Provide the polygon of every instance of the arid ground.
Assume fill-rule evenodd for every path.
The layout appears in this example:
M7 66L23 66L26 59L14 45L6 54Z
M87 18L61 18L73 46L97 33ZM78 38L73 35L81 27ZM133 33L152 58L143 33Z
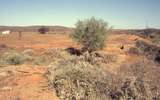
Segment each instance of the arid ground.
M0 69L0 100L58 100L58 98L56 95L54 88L50 87L48 81L44 75L47 69L47 65L37 65L26 63L19 65L11 65L1 66ZM47 34L27 33L23 33L21 38L18 37L18 33L14 32L12 34L4 36L0 36L0 52L1 54L7 51L8 50L13 49L19 52L22 52L27 49L35 51L35 55L40 55L45 51L51 49L65 49L71 47L78 48L82 47L81 46L77 44L66 34ZM107 40L106 42L106 46L101 52L112 55L116 55L118 61L109 63L110 67L106 67L106 71L108 71L111 73L116 75L116 74L120 73L121 68L124 63L134 63L140 60L141 59L143 59L147 61L148 59L140 55L132 54L128 53L128 52L131 47L135 47L136 42L137 40L141 40L147 42L147 43L151 43L152 42L148 39L143 38L137 35L129 34L125 31L114 31L109 35ZM1 45L6 45L4 46Z

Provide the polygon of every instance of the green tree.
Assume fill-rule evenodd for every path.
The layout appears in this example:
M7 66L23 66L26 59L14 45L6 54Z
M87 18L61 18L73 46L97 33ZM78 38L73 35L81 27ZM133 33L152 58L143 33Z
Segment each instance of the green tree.
M79 43L83 45L83 49L84 51L88 51L90 52L95 51L101 49L105 46L105 42L108 32L111 28L109 28L107 22L106 22L101 19L95 19L93 16L92 18L81 21L80 19L76 24L76 27L73 34L72 35L73 39L74 39Z

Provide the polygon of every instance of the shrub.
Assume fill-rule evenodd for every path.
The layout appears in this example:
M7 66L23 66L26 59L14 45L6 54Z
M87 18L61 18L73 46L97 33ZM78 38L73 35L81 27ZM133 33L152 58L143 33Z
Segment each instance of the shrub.
M3 64L17 65L22 64L26 61L28 61L32 58L30 56L24 55L20 53L14 52L5 52L1 57L1 62L5 63Z
M117 60L117 56L112 54L107 54L100 52L102 53L96 52L91 52L93 53L86 52L81 56L79 57L82 58L83 61L86 61L93 65L98 64L98 65L101 64L105 64L113 62L116 62Z
M145 65L142 63L134 63L127 66L127 68L129 67L131 68L130 73L132 73L132 75L127 75L125 72L125 77L120 74L116 75L114 75L106 71L103 66L99 65L92 65L88 62L83 60L80 60L76 58L72 58L72 59L65 60L63 59L58 61L58 62L51 65L50 66L46 75L51 85L55 88L57 95L60 99L61 100L113 100L144 100L156 98L157 100L160 98L159 91L156 91L156 93L154 93L150 85L148 80L145 76L146 71L145 69Z
M127 80L125 79L122 85L122 91L128 91L129 94L127 96L124 97L128 97L130 94L134 94L134 96L135 100L159 100L160 98L160 94L159 96L160 91L159 82L160 82L159 77L160 77L158 65L157 65L151 61L141 60L140 61L132 63L125 63L121 68L121 75L122 73L124 74L120 76L123 77L122 80L124 77L128 77ZM131 92L129 93L129 90ZM127 81L127 85L126 83ZM126 95L126 93L124 94ZM126 100L125 98L124 100Z
M38 31L40 34L44 34L48 32L49 30L49 28L42 26L44 27L39 28Z
M6 48L8 47L4 44L0 44L0 49L2 48Z
M58 97L63 100L67 100L66 99L70 100L74 99L75 100L82 100L80 99L87 100L92 100L91 99L100 98L96 100L103 100L102 98L106 98L104 100L109 97L110 96L106 95L109 91L108 88L109 84L107 80L111 78L109 73L108 75L106 70L105 72L102 66L94 66L88 63L88 62L76 60L77 59L71 59L69 60L62 60L57 63L58 64L53 64L49 69L46 75L48 78L51 84L55 89Z
M44 55L42 55L40 56L35 58L34 63L34 64L39 65L48 65L49 62L50 64L50 58Z
M34 64L39 65L45 65L45 66L50 64L51 63L56 62L60 59L68 59L73 55L70 55L67 51L62 49L58 49L50 48L51 49L47 49L42 52L41 53L40 55L36 56L34 60Z
M84 51L88 51L90 52L100 49L102 49L105 45L106 36L108 35L108 29L109 31L108 25L107 23L100 19L101 20L98 20L93 17L90 19L89 19L82 21L78 21L76 24L76 28L73 34L72 33L72 38L76 40L77 42L82 44L84 46L83 49Z
M156 32L154 33L156 34L152 34L152 38L153 36L152 41L152 42L160 46L160 30Z
M136 47L139 49L140 53L145 55L146 57L147 55L147 58L151 59L160 64L159 61L160 63L159 59L160 53L160 47L157 46L152 44L148 44L147 42L141 41L137 41L136 43Z

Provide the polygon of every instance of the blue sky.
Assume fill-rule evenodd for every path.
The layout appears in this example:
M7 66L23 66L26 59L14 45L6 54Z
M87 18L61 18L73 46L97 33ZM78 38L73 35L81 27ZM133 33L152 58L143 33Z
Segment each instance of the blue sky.
M37 25L58 25L69 26L73 27L76 22L78 19L82 19L89 18L93 16L97 18L100 18L106 21L112 26L115 28L131 29L138 28L145 28L147 22L149 27L160 28L160 0L0 0L0 25L10 25L8 26L16 25L20 26Z

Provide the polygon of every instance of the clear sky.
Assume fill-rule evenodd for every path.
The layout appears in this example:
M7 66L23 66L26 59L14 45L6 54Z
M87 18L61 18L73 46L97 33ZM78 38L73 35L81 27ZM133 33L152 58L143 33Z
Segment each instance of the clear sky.
M16 25L20 26L37 25L58 25L69 26L73 27L75 23L78 19L83 19L88 18L93 16L97 18L101 18L109 23L109 25L113 26L115 28L121 28L125 29L132 28L145 28L147 22L149 27L160 28L160 0L0 0L0 25L10 25L8 26Z

